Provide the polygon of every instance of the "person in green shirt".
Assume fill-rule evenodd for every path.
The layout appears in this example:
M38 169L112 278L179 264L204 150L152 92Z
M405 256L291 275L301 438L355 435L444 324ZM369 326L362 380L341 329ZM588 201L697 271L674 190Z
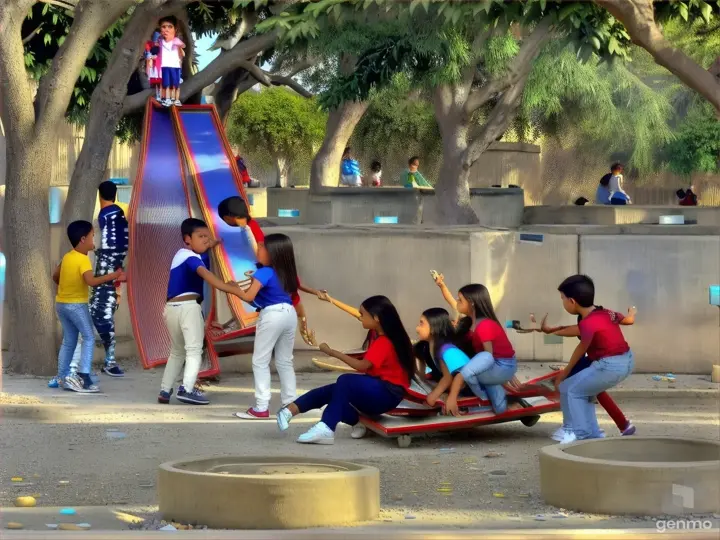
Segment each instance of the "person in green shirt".
M431 188L433 187L423 176L419 171L419 156L412 156L408 162L408 169L403 173L402 184L407 188Z

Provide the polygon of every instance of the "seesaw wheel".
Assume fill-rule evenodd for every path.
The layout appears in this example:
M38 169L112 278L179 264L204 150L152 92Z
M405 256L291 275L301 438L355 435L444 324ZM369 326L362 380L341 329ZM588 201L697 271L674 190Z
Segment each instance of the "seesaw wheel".
M398 447L401 448L407 448L411 445L412 439L413 438L409 435L402 435L397 438Z
M535 415L537 416L532 416L524 417L520 419L523 424L527 427L531 427L535 425L539 421L540 417L539 415Z

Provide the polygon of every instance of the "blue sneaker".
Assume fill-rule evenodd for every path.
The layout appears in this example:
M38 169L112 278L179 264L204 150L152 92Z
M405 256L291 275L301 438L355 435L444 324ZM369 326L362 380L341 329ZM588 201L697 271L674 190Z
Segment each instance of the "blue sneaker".
M124 371L115 363L109 363L102 368L102 372L109 376L119 378L124 376Z
M47 385L49 389L50 388L55 389L59 388L63 386L63 382L58 376L54 376L56 377L51 378Z
M170 400L171 397L173 393L173 389L168 390L170 391L161 391L158 396L157 401L158 399L158 403L165 404L169 404Z
M210 403L209 400L201 390L196 387L191 391L188 392L184 387L185 386L180 386L177 393L176 398L177 400L187 404L200 405L206 405Z

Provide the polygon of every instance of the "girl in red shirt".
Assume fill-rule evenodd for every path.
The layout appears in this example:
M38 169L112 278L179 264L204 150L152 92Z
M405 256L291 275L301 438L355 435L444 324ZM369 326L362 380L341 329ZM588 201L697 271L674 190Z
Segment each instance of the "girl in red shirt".
M365 428L359 422L359 411L368 416L377 416L392 410L401 402L415 372L415 361L411 342L396 309L389 299L384 296L374 296L364 301L360 308L360 320L364 329L376 331L378 337L372 343L362 359L357 359L332 349L324 342L319 349L324 353L340 360L363 374L345 374L340 376L335 383L311 390L277 413L278 428L282 431L286 431L293 416L325 406L321 420L296 440L301 444L333 444L336 426L340 422L354 426L352 438L361 438L365 433Z

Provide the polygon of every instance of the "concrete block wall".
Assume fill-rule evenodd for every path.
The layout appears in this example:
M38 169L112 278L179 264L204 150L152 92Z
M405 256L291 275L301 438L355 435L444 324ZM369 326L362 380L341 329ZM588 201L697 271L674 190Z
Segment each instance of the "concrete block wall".
M693 221L698 225L720 227L720 207L645 206L634 205L622 206L591 205L586 206L528 206L523 209L523 223L527 225L571 225L575 224L592 225L638 224L658 224L660 216L667 215L683 215L686 222Z

